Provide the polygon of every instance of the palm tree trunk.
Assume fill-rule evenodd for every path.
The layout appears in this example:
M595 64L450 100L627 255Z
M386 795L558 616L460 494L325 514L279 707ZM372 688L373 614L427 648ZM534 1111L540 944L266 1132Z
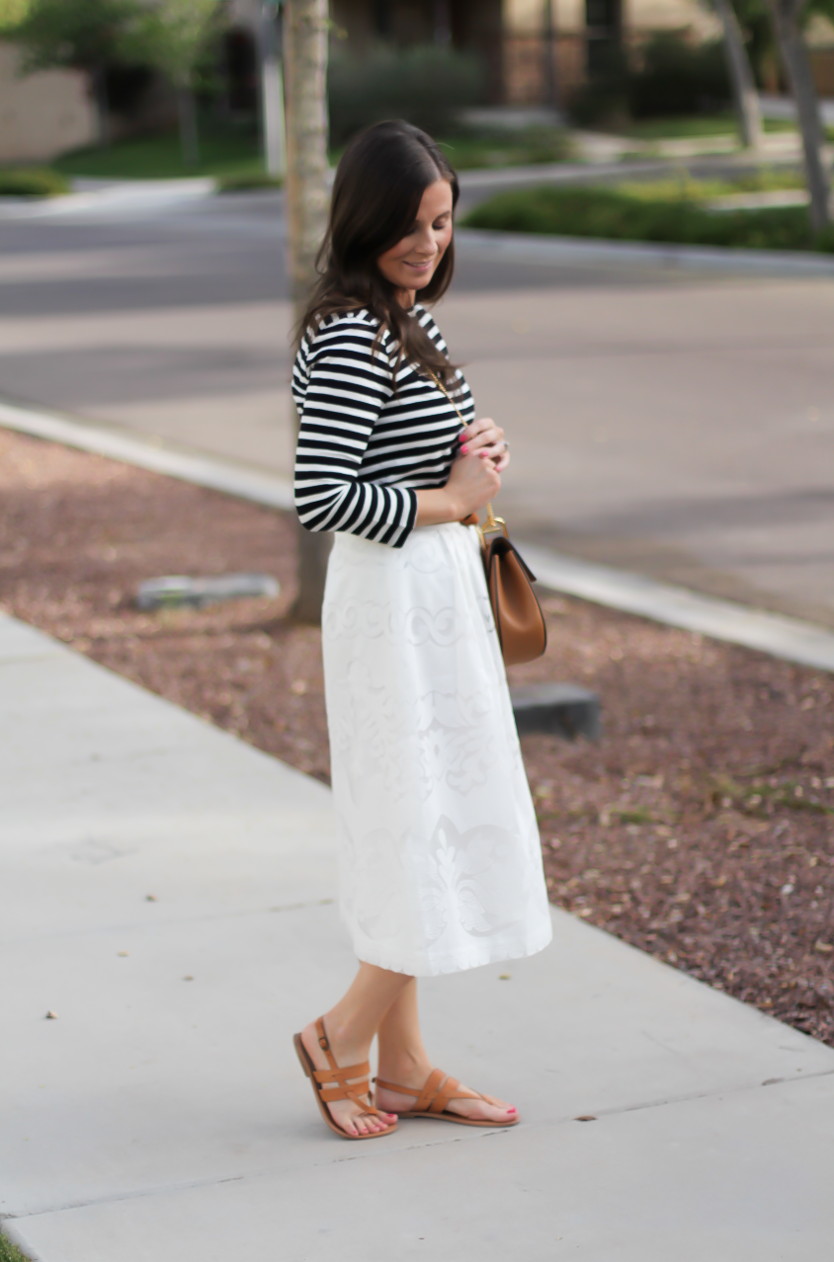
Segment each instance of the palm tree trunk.
M715 0L716 9L723 26L725 51L732 85L742 146L746 148L759 148L762 142L763 130L759 98L739 23L731 0Z
M284 63L286 102L287 146L286 203L287 208L291 294L296 321L301 320L316 276L315 260L326 228L329 202L327 148L327 115L326 82L328 27L328 0L287 0L284 21ZM300 620L320 623L325 569L332 537L322 533L309 534L299 525L299 550L298 593L294 613Z
M825 171L822 152L823 134L819 113L819 106L806 46L803 41L798 21L800 5L797 0L769 0L782 59L797 109L798 120L802 139L807 180L811 199L811 222L815 232L821 231L830 222L830 175Z

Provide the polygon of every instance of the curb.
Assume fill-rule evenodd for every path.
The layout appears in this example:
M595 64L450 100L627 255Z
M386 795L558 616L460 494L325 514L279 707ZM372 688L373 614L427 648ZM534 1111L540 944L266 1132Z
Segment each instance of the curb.
M524 555L543 587L662 623L762 652L812 668L834 672L834 633L810 623L725 601L628 572L583 561L518 540ZM293 509L292 483L280 476L173 447L100 426L10 404L0 403L0 426L104 456L280 510Z
M711 247L613 241L609 240L507 233L494 230L460 228L455 233L456 246L462 253L474 256L540 263L572 263L583 262L646 267L661 270L676 268L691 271L722 273L742 273L754 275L834 277L834 256L807 254L785 251L761 251Z
M88 187L55 197L37 198L13 197L0 197L0 220L55 218L78 213L103 212L109 215L129 214L137 211L163 209L201 201L216 194L217 182L213 177L190 178L163 180L107 181L96 187Z
M810 623L704 595L629 572L586 562L532 545L523 544L522 551L541 584L556 591L761 652L809 667L834 672L834 633Z
M169 445L157 439L138 437L120 430L0 402L0 425L36 437L60 443L208 488L231 494L264 506L285 510L293 508L292 486L287 480L253 468Z

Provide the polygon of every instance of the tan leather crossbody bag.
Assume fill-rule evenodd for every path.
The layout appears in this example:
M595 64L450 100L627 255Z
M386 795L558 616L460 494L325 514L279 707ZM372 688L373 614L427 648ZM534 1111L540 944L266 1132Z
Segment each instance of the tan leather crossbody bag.
M544 615L532 585L535 577L509 538L504 519L495 517L492 504L488 502L486 522L481 526L475 513L462 524L477 526L491 607L505 665L519 664L536 659L546 651L547 631ZM450 401L464 424L461 410L439 379L430 373L435 383Z

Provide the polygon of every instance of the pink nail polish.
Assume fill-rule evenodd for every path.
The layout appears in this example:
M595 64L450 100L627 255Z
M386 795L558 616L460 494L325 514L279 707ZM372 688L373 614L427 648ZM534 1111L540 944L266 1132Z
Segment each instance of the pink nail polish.
M516 1113L516 1111L517 1111L515 1107L511 1108L508 1108L507 1111L509 1113Z
M463 444L460 449L463 454L467 453L469 449L467 444Z

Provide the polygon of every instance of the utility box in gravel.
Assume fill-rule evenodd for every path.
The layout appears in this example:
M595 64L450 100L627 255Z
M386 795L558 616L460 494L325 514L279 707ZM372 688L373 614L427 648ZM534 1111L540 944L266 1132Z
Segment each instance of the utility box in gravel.
M601 708L598 695L580 686L568 683L545 683L514 688L510 690L513 709L519 734L543 732L574 740L580 736L592 741L598 740L601 734Z

